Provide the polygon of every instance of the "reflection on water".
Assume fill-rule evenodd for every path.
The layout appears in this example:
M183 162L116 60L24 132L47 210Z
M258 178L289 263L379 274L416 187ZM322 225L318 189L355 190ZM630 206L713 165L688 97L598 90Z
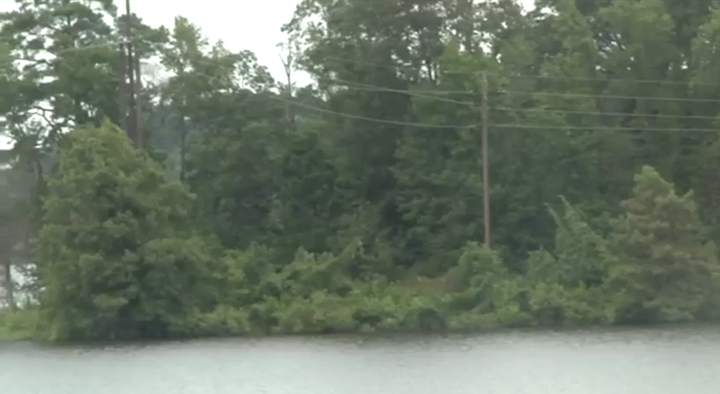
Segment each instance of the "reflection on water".
M472 336L409 336L376 338L348 337L244 339L124 345L120 346L46 347L30 344L0 344L0 392L10 394L225 394L252 393L275 394L541 394L716 394L720 392L720 327L614 330L593 330L566 332L515 331Z

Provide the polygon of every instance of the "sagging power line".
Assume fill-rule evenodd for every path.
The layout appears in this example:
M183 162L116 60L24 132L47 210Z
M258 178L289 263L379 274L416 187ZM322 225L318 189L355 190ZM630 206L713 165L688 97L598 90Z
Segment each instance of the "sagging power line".
M646 116L643 114L596 111L583 111L548 108L529 109L525 108L511 108L503 106L489 106L487 72L480 72L476 74L481 77L476 90L459 90L455 91L399 89L370 85L333 78L319 78L318 82L348 89L402 94L427 99L469 106L477 108L477 101L452 99L441 95L476 95L481 92L480 117L478 124L458 125L433 124L384 119L378 119L355 114L343 113L298 102L288 97L272 97L286 104L286 111L292 106L330 115L368 122L431 129L457 129L479 128L483 186L483 224L485 237L484 242L487 246L491 247L491 234L489 186L488 128L528 130L548 130L581 131L585 130L606 131L635 131L640 130L658 132L699 132L716 133L720 131L714 128L656 127L580 126L568 125L564 126L515 123L489 123L490 110L498 110L506 112L527 113L537 112L552 113L563 115L577 114L586 115L601 115L613 117L629 117ZM669 101L703 103L716 103L720 101L716 99L684 97L648 96L633 96L606 94L591 94L568 92L524 91L498 89L492 92L496 95L522 95L535 96L542 95L567 98L585 97L590 98L645 100L650 101ZM663 114L662 118L714 120L712 116L693 115ZM518 76L518 78L533 78L542 79L542 76ZM209 80L213 76L205 75ZM595 81L589 77L586 81ZM611 82L614 80L610 79L604 81Z

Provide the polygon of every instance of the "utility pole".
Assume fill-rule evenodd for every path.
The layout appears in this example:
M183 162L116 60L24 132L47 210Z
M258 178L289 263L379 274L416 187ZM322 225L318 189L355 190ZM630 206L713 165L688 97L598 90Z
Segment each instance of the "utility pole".
M488 139L488 113L487 80L487 74L483 70L481 87L482 91L482 101L481 105L482 119L481 140L482 160L483 182L483 213L484 235L484 243L487 248L491 247L490 205L489 184Z

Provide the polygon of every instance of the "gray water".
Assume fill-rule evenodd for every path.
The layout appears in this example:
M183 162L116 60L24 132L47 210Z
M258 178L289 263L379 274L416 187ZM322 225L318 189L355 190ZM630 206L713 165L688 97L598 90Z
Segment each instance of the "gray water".
M343 337L218 340L118 346L48 347L24 343L0 344L0 394L390 394L716 394L720 393L720 327L674 329L598 330L559 332L514 331L472 336L412 336L379 338Z

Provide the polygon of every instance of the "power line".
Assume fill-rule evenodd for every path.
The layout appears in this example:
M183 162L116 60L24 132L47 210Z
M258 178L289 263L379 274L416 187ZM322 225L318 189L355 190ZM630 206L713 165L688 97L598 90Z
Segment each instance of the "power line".
M412 71L417 71L417 69L412 69L412 66L408 65L393 65L380 63L361 60L345 58L334 56L324 56L324 59L336 60L342 62L349 64L361 65L389 69L393 70L398 71L399 68L404 69L408 69ZM481 75L482 71L471 71L449 70L444 69L440 71L443 73L458 75L477 76Z
M357 90L379 91L404 94L464 105L475 105L475 102L450 99L436 96L432 96L432 94L446 95L459 95L478 94L470 90L438 90L426 89L422 90L396 89L347 81L335 78L319 77L318 79L322 81L329 81L339 85ZM541 95L557 97L572 97L595 98L647 100L688 102L709 103L720 103L720 99L708 99L681 97L662 97L600 94L575 93L571 92L521 91L498 89L497 93L511 94L518 95L522 94L529 95ZM71 52L110 46L116 44L97 44L99 45L76 48L70 48L65 51ZM592 79L530 76L520 76L523 78L543 78L561 80L594 80ZM207 76L208 78L217 79L216 77ZM646 82L656 82L649 80L642 80ZM203 61L198 61L198 63L203 63ZM607 113L605 115L614 116Z
M398 93L464 105L475 105L476 103L469 101L457 100L436 96L432 96L433 94L444 95L459 95L478 94L470 90L441 90L425 89L421 90L407 89L396 89L348 81L335 78L323 77L318 77L320 81L332 82L338 85L357 90L361 90ZM708 103L720 103L720 99L709 99L682 97L661 97L624 95L594 94L566 92L528 91L521 91L498 89L494 93L500 93L518 95L522 94L529 95L541 95L557 97L573 97L619 99L649 100ZM526 76L515 76L518 78L533 78L563 80L580 80L591 81L596 79L590 78L575 78L532 76L524 75ZM112 44L98 44L100 45L77 48L69 48L68 51L82 50L96 48L106 46ZM664 81L644 80L638 80L645 82L662 82ZM205 75L207 78L216 79L215 77ZM631 80L616 80L620 82L630 81ZM610 82L616 81L612 79L604 80ZM201 60L197 62L210 64ZM471 74L480 75L478 71ZM329 55L328 58L336 58ZM604 115L614 116L607 113Z
M713 120L720 119L718 116L689 115L659 114L629 113L596 111L586 111L538 108L516 108L500 106L501 107L492 107L489 109L500 110L510 112L533 113L550 113L563 114L607 116L614 117L643 117L647 116L659 118L672 119L701 120ZM444 102L470 106L476 105L476 103L471 101L456 100L424 93L432 93L432 90L425 90L421 91L409 90L395 89L371 85L354 83L337 79L323 78L324 81L336 82L341 86L354 90L361 90L404 94L415 97L426 98ZM625 96L600 95L587 95L596 98L614 98L621 97L625 99L651 99L681 101L693 99L661 97ZM469 91L438 91L442 94L471 94L476 93ZM550 94L560 96L564 95L574 97L574 93L536 92L538 94ZM704 101L713 102L720 102L720 100L701 99Z
M509 112L530 113L551 113L567 115L589 115L615 117L646 117L670 119L703 120L720 120L720 116L685 115L656 114L640 113L605 112L601 111L587 111L565 110L557 109L535 108L522 108L500 107L492 107L492 109Z
M526 91L504 90L500 90L499 93L508 94L542 95L556 97L600 98L613 99L649 100L686 102L711 103L720 103L720 100L716 99L685 98L679 97L669 97L633 96L616 95L600 94L591 94L567 92L554 92L538 91L534 92Z
M270 98L284 103L294 105L301 108L321 113L343 117L350 119L360 120L377 123L384 124L403 126L422 128L445 129L461 129L473 127L477 127L477 124L463 125L444 125L440 124L418 123L380 119L374 118L340 112L330 110L304 104L294 101L284 99L274 95L269 95Z
M680 81L653 79L629 78L597 77L571 77L543 75L527 75L517 74L511 75L497 74L493 76L511 79L536 79L559 80L575 81L596 82L641 83L647 83L671 85L692 86L697 86L720 87L720 83ZM325 56L324 59L338 60L345 63L377 67L395 70L406 68L409 69L413 66L405 65L394 65L340 57L334 56ZM475 76L480 75L483 71L467 71L442 69L441 73L452 75L460 75Z
M349 89L395 93L470 106L476 105L476 103L469 101L456 100L424 93L449 94L471 94L476 93L469 90L455 91L414 90L396 89L329 78L322 78L323 81L331 82ZM272 99L308 110L346 118L384 124L431 129L459 129L479 126L477 124L461 125L448 125L399 121L375 118L329 110L269 95ZM716 133L720 131L715 129L667 128L593 126L551 126L520 124L488 124L489 127L546 130L550 129L563 130L642 131L673 132L709 132ZM630 117L651 116L662 118L709 120L715 120L717 117L694 115L677 115L659 114L655 115L634 113L581 111L556 109L528 108L514 108L502 107L489 107L489 109L523 113L552 113L564 115L576 114L583 115L622 117ZM518 94L529 94L576 97L663 100L667 101L714 102L720 102L720 100L660 97L624 96L594 94L588 94L553 92L534 92L506 91L503 93ZM211 80L218 77L199 72L195 73ZM202 60L198 62L209 64L211 62ZM105 45L93 46L100 47Z
M458 129L476 127L479 124L459 125L443 125L424 123L387 120L340 112L317 107L269 95L270 98L308 110L352 119L383 124L432 129ZM488 124L489 127L545 130L550 129L568 130L629 131L681 132L706 132L719 133L720 129L674 128L628 127L621 127L599 126L595 127L583 126L552 126L513 124ZM344 87L351 89L397 93L417 96L471 106L477 104L469 101L454 100L417 93L411 90L395 89L334 79L328 78L324 80L342 83ZM562 110L529 109L502 107L489 107L496 109L501 109L505 111L568 114L579 114L600 116L629 117L649 116L648 114L605 112ZM715 120L715 117L690 115L665 115L661 117L667 118L707 120ZM204 73L196 73L211 80L217 78ZM469 91L459 91L454 93L472 93Z
M692 133L697 132L716 133L720 133L720 128L716 129L710 128L664 128L637 126L639 127L605 126L584 126L562 125L533 125L517 123L518 124L498 124L490 123L486 126L495 128L508 129L512 128L519 129L548 130L582 131L639 131L662 132L683 132ZM422 128L447 129L464 129L481 126L477 124L459 125L449 125L421 123L413 123L380 119L338 112L287 100L274 96L268 96L273 99L309 110L332 115L370 122Z
M318 77L318 81L329 81L339 85L346 85L350 87L365 87L372 88L378 91L401 93L430 94L439 94L450 95L455 94L459 95L464 94L478 94L478 92L470 90L452 90L430 89L421 90L417 89L397 89L374 85L344 80L336 78L324 77Z
M412 90L396 89L388 88L372 85L362 84L335 79L323 78L324 81L329 81L346 88L354 90L358 90L393 93L402 94L422 98L426 98L444 102L472 106L476 104L475 102L451 99L444 97L435 96L427 93L446 94L473 94L476 92L468 91L461 92L455 91Z
M716 83L703 82L681 81L650 79L619 78L587 77L569 77L561 76L539 75L518 75L511 78L532 79L559 80L570 81L601 82L634 83L660 84L690 86L697 86L720 87L720 84Z
M716 116L690 115L660 114L630 113L595 111L586 111L540 108L516 108L500 106L501 107L490 107L490 109L510 112L531 113L550 113L570 115L588 115L612 117L651 117L669 119L702 120L718 120L720 117ZM361 90L383 92L389 92L430 99L463 105L472 106L476 105L475 102L451 99L444 97L440 97L425 93L432 93L435 91L429 90L424 90L420 91L412 90L395 89L346 81L334 78L323 78L322 80L339 84L339 85L352 90ZM686 100L682 98L622 96L600 95L591 95L597 98L613 98L617 97L641 99L649 98L647 99ZM439 91L436 93L445 94L473 94L476 92L468 91ZM568 95L573 96L573 93L537 92L538 94L547 93L557 95ZM720 100L714 100L710 102L720 102Z
M380 119L334 111L304 104L290 100L286 100L270 95L273 99L308 110L351 119L384 124L431 129L458 129L476 127L478 124L460 125L448 125L399 121ZM519 124L488 124L488 127L545 130L553 129L560 130L591 130L614 131L635 131L680 132L709 132L716 133L720 131L716 129L667 128L629 127L585 126L550 126ZM493 109L511 112L530 113L542 113L571 114L602 116L623 116L627 117L638 116L649 116L645 114L629 113L581 111L546 109L535 109L500 107L490 107ZM412 91L386 88L360 84L353 86L347 84L342 86L352 89L387 92L393 92L422 97L465 105L475 105L474 102L454 100L428 95L424 95ZM654 116L666 118L715 120L715 117L690 115L665 115L659 114ZM210 79L216 78L203 73L196 73ZM459 93L469 93L469 91L463 91ZM346 81L335 80L339 82L348 82Z
M509 94L544 95L558 97L578 97L595 98L618 99L650 100L667 101L689 102L720 103L720 99L709 99L682 97L668 97L623 95L601 94L573 93L575 92L520 91L501 89L496 89L493 93ZM320 77L319 79L323 81L334 81L338 84L357 89L373 89L377 91L400 93L421 97L426 94L444 94L448 95L455 94L459 95L476 94L478 93L468 90L434 90L430 89L422 90L396 89L346 81L334 78ZM476 103L429 96L425 97L432 98L442 101L454 102L459 104L472 105Z
M448 102L466 105L475 105L474 102L450 99L431 95L432 93L449 95L454 94L460 95L465 94L478 94L469 90L459 90L455 91L447 90L427 90L397 89L365 84L346 81L338 79L321 77L320 80L334 82L338 85L353 89L404 94L419 97L423 97ZM680 97L636 96L624 95L594 94L567 92L557 92L537 91L535 92L498 89L494 93L505 94L509 94L544 95L556 97L575 97L615 99L651 100L666 101L691 102L716 103L720 103L720 99L707 99Z
M685 132L689 133L700 132L714 133L716 134L720 133L720 128L715 129L709 128L670 128L638 127L625 127L603 126L565 126L516 124L490 124L489 126L497 128L505 128L547 130L552 129L570 131L577 131L581 130L592 131L641 131L664 132Z

